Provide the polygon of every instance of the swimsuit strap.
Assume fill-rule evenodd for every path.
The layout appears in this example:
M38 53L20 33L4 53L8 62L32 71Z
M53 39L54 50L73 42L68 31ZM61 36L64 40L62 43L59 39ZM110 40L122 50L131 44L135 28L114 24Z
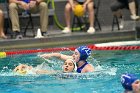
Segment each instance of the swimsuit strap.
M85 65L84 63L81 67L77 68L77 72L80 73L81 73L82 69L88 64L86 60Z

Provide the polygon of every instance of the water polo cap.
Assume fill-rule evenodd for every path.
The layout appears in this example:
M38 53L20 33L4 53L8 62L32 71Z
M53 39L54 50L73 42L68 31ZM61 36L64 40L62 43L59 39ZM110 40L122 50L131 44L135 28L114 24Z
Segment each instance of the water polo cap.
M85 60L89 57L87 56L90 56L91 52L91 49L86 46L81 46L76 49L78 50L80 54L80 58L79 61L82 60L86 61Z
M123 74L121 77L121 83L124 88L125 89L131 91L132 91L132 83L136 81L137 80L139 79L133 74Z

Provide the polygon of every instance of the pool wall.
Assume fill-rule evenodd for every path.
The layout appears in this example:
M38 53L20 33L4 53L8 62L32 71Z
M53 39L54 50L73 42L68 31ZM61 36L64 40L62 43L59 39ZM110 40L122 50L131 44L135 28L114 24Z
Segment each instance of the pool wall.
M56 35L55 37L55 35L43 38L34 38L28 39L16 40L12 39L0 41L0 50L3 51L16 49L20 49L35 48L44 48L59 47L66 46L64 47L69 46L76 46L86 44L92 44L108 42L117 41L122 41L135 40L135 31L118 31L114 32L102 32L96 33L92 35L88 34L83 33L85 32L77 33L68 34Z

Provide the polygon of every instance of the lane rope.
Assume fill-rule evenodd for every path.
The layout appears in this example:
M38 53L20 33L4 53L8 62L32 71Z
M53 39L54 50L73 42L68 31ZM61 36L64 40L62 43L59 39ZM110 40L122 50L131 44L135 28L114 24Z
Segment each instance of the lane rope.
M59 48L50 48L40 49L28 50L24 50L12 51L0 52L0 58L4 58L11 55L28 54L36 53L43 52L51 52L66 51L73 51L77 48L75 47L69 47L63 48L65 47L61 47ZM129 45L127 42L126 45L123 41L122 43L124 43L119 45L118 43L111 44L113 43L110 44L112 45L110 45L106 43L106 47L105 44L96 44L86 45L92 50L140 50L140 45ZM133 44L132 41L131 43ZM140 44L140 41L139 42Z

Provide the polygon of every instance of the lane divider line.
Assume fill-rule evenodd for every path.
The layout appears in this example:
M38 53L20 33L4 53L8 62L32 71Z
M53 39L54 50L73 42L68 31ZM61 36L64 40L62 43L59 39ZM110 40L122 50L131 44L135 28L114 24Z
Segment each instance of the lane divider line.
M14 51L0 52L0 58L2 58L12 55L27 54L37 53L42 52L51 52L66 51L73 51L77 48L75 47L71 47L63 48L65 47L61 47L59 48L51 48L41 49L27 50L22 50ZM140 46L101 46L97 45L97 47L95 43L95 45L93 44L91 45L86 45L92 50L140 50Z

